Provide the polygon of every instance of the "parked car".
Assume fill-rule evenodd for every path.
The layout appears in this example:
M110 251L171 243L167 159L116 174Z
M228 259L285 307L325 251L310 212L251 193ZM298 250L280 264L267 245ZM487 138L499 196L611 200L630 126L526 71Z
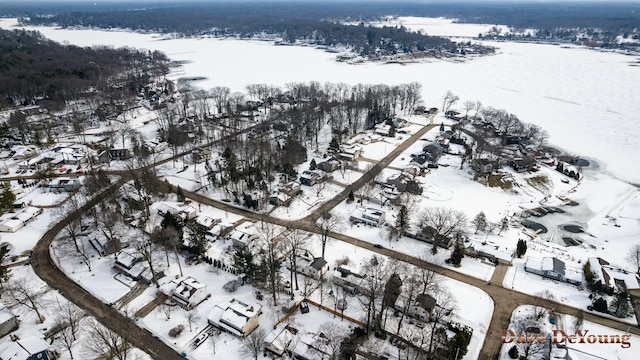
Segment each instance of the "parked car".
M203 332L196 338L193 344L193 346L197 348L200 345L205 342L208 337L209 337L209 333L207 332Z

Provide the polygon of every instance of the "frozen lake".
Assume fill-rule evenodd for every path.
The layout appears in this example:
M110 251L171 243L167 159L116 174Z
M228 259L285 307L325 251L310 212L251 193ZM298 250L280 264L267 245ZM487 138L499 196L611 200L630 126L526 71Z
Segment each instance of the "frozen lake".
M234 91L242 91L248 83L267 83L284 87L287 83L304 81L396 84L416 81L422 83L424 103L429 106L440 106L444 94L449 90L460 97L460 104L465 101L481 101L483 105L504 109L516 115L523 121L538 124L550 133L549 142L572 153L598 160L602 171L608 171L618 178L640 185L640 168L633 163L640 148L640 138L635 125L640 109L640 104L637 100L637 85L640 79L639 58L578 48L566 48L550 45L503 42L498 43L484 42L499 48L497 55L460 62L436 61L406 65L392 64L373 64L351 65L335 62L335 55L309 47L274 46L269 42L211 39L167 39L158 35L129 33L121 31L66 30L43 27L32 27L54 40L82 46L98 45L125 46L164 51L173 60L184 61L185 76L202 76L207 78L195 84L205 89L220 85L229 87ZM9 28L16 23L15 19L1 19L0 27ZM468 25L470 34L477 31L478 25ZM455 34L465 34L459 27L464 25L456 24ZM444 27L453 25L446 22L435 23ZM419 22L412 18L412 24L417 27ZM441 33L451 32L444 28ZM427 22L434 27L432 19Z

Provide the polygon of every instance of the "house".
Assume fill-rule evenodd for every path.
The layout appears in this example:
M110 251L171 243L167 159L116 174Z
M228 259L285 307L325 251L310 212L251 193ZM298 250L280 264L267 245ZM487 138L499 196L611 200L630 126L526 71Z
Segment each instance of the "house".
M184 221L187 221L195 218L198 214L198 210L193 206L180 204L178 203L163 202L158 205L157 211L158 215L163 216L168 212L171 213Z
M131 156L129 149L123 148L121 149L109 149L109 159L114 160L125 160L130 158Z
M355 224L362 223L366 225L378 227L384 223L385 219L385 212L379 209L373 208L357 208L350 214L350 221Z
M334 269L333 275L331 279L333 283L346 289L353 293L358 291L363 292L364 289L361 286L361 282L365 275L358 273L357 270L343 266L339 266Z
M362 149L360 146L354 145L345 144L341 144L340 147L340 152L338 156L340 159L350 161L356 160L360 157L362 153Z
M536 163L535 158L531 157L527 157L525 158L515 158L509 161L508 165L514 170L517 172L522 172L529 171L533 170L536 165Z
M399 192L405 192L409 183L414 181L415 177L411 174L406 172L402 172L393 175L387 178L386 184L395 188Z
M11 218L0 223L0 232L8 232L12 233L16 232L21 229L25 225L23 221L17 219Z
M0 303L0 338L6 335L15 330L19 328L19 322L16 316L12 313L10 309L6 308L3 304Z
M541 260L539 259L528 257L525 266L525 271L537 274L546 278L566 282L575 285L580 285L582 282L582 272L578 270L567 267L563 261L555 257L545 257Z
M210 324L233 335L244 337L250 334L259 324L259 317L262 313L260 304L256 304L250 305L235 299L216 305L214 309L207 315L207 319Z
M436 144L430 144L425 146L422 150L423 150L422 155L423 153L426 158L426 160L433 163L437 162L442 155L443 153L443 148L440 146Z
M381 124L376 124L374 128L374 132L375 134L387 137L391 136L391 126L384 123L379 123Z
M0 345L0 360L49 360L55 358L48 343L40 337L33 336L31 337L26 337L13 342L6 342Z
M293 197L301 193L301 188L300 184L294 181L291 181L286 183L278 186L278 191L287 195Z
M200 163L209 160L211 157L211 153L209 150L203 149L194 149L192 153L192 159L193 163Z
M476 159L472 161L472 167L476 172L485 174L490 173L491 173L494 168L494 162L490 160L485 158L480 158L482 159Z
M244 247L253 241L259 239L260 235L257 230L254 223L250 222L246 222L235 228L236 229L230 232L228 239L232 240L233 247Z
M419 294L412 303L405 312L404 306L400 305L394 305L394 308L404 312L408 315L419 320L427 322L431 320L431 316L434 309L436 305L436 299L428 294Z
M265 350L271 351L278 356L282 356L287 350L291 352L290 346L295 346L296 341L293 341L298 333L298 330L289 325L279 327L277 328L267 335L264 340L264 346Z
M145 279L144 275L147 269L146 265L142 261L142 257L136 252L132 252L121 250L115 256L115 260L112 268L117 272L125 275L135 280Z
M208 232L212 230L216 224L220 223L222 219L218 218L213 218L207 215L203 214L199 214L196 218L196 222L200 227L203 231Z
M101 255L99 256L104 256L109 255L121 250L122 247L119 239L114 237L115 238L109 238L104 232L102 235L98 235L92 238L89 238L89 242L94 249Z
M327 173L333 172L334 171L340 168L342 162L334 157L331 158L318 164L317 168Z
M49 183L48 187L50 191L61 191L59 190L70 192L76 191L81 185L80 180L76 178L71 179L71 178L61 178L56 179Z
M182 277L183 278L174 279L160 286L160 292L170 297L181 307L187 310L193 309L199 304L208 298L210 295L205 284L199 282L194 278L190 276Z
M269 203L276 206L283 206L287 207L293 202L294 198L290 196L285 193L275 190L273 190L268 199Z
M588 259L589 266L592 273L597 276L602 285L603 290L609 289L618 292L625 292L629 289L635 289L640 288L640 280L637 274L633 273L621 268L612 265L605 260L599 257L593 257Z
M300 261L301 259L297 260L300 262L297 265L297 272L311 278L320 280L319 279L328 271L329 267L327 262L324 258L318 257L311 260L304 260Z
M41 214L42 214L43 210L40 208L30 206L25 208L14 216L14 218L20 220L26 225L34 220Z
M307 186L312 186L324 180L324 172L320 170L307 170L302 172L302 174L299 179L300 183Z

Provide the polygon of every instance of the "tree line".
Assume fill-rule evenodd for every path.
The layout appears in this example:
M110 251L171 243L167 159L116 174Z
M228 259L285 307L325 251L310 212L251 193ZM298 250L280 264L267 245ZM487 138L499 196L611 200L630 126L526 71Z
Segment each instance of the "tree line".
M69 45L63 45L48 39L38 32L22 30L0 30L0 96L5 103L2 107L17 103L27 104L37 99L49 101L48 108L58 103L58 108L62 108L66 101L77 98L81 94L94 91L111 92L124 90L137 91L139 87L148 84L151 78L167 73L168 58L161 52L149 52L129 48L93 47L81 47Z

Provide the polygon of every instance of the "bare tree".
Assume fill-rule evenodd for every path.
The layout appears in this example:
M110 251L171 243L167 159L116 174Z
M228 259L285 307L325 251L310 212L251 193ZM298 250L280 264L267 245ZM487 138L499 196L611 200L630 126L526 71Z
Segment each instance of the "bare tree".
M74 359L73 350L76 341L78 337L78 333L80 328L80 322L82 318L82 311L75 305L69 302L62 304L58 300L58 317L56 318L54 328L58 330L56 338L64 347L69 353L71 359Z
M261 234L262 242L262 267L266 270L263 279L270 290L272 294L274 305L277 303L278 295L278 285L280 282L280 273L282 263L279 255L283 247L283 241L281 234L276 234L276 226L270 223L263 222L257 231Z
M320 358L330 360L336 360L340 359L340 351L342 342L348 335L349 331L345 326L341 326L333 323L328 322L322 324L318 329L319 333L314 342L314 346L309 348Z
M157 267L157 249L156 245L149 240L145 234L142 239L135 242L134 245L135 248L148 266L151 273L153 283L159 288Z
M476 103L471 101L465 101L463 104L463 108L465 111L465 120L468 116L469 111L474 109L476 105Z
M231 92L229 88L227 87L218 86L211 89L210 91L210 95L213 100L217 110L217 114L222 114L229 100Z
M189 327L189 331L192 331L192 324L200 320L201 317L200 316L196 311L191 311L191 310L187 312L186 320L187 320Z
M326 183L325 181L322 181L315 183L312 187L316 194L316 197L320 197L322 192L326 187Z
M382 264L380 259L374 255L370 259L366 259L362 265L362 277L359 284L359 294L358 298L366 313L366 319L365 321L367 334L368 333L375 328L375 322L377 311L377 301L383 293L384 285L387 281L389 275L384 267L382 269Z
M39 284L25 278L21 278L19 279L15 279L6 284L3 293L6 294L11 303L23 306L35 312L39 323L44 323L45 318L40 311L45 307L45 303L41 297L46 290L46 286L43 284Z
M443 99L443 102L442 111L445 112L449 111L451 107L456 102L459 100L459 97L455 95L449 90L445 95Z
M547 289L540 291L535 294L536 296L532 300L534 306L533 311L534 309L534 315L537 320L539 320L547 313L548 309L551 305L550 301L555 301L555 296Z
M635 267L637 273L640 273L640 244L636 244L631 247L626 257L627 262L631 265Z
M285 239L285 244L288 253L291 266L291 287L295 282L295 290L299 290L298 278L297 265L297 258L300 253L303 249L307 242L308 238L308 234L301 230L297 229L293 229L286 234Z
M87 357L96 358L101 358L121 360L127 360L129 353L130 345L125 338L122 337L115 332L99 323L96 319L91 319L88 323L87 337L83 345L84 352Z
M450 316L456 307L456 301L449 291L445 289L441 289L435 296L436 300L436 304L433 310L432 310L430 319L431 323L431 331L429 343L429 353L433 350L434 341L434 337L436 333L436 327L445 317Z
M463 230L467 222L467 217L463 212L447 208L439 207L432 208L427 208L421 213L419 218L421 231L426 235L430 236L433 240L434 249L436 249L436 245L438 242L448 238L455 233Z
M331 212L325 212L316 220L315 225L321 233L321 237L322 251L321 255L323 259L325 256L325 250L328 239L328 236L330 232L338 231L341 227L341 223L340 219L336 216L332 216Z
M549 351L549 343L550 339L544 332L544 326L541 326L536 320L529 317L522 317L514 321L511 326L512 330L516 336L526 336L527 341L516 342L516 347L518 348L520 359L536 359Z
M72 216L65 223L63 230L63 234L66 234L72 245L76 253L69 252L68 254L78 258L87 266L89 271L91 271L91 259L86 244L82 243L80 235L82 230L82 215L80 212L81 204L80 199L78 194L74 194L69 197L63 206L59 207L56 217L57 217L59 221L65 221L71 214Z
M583 326L584 318L584 311L580 310L579 311L576 317L575 318L573 325L574 329L574 332L577 333L577 331L581 330Z
M242 346L241 350L240 350L242 354L255 360L258 360L258 358L263 349L264 339L266 335L264 330L262 328L258 328L251 333L242 340Z

